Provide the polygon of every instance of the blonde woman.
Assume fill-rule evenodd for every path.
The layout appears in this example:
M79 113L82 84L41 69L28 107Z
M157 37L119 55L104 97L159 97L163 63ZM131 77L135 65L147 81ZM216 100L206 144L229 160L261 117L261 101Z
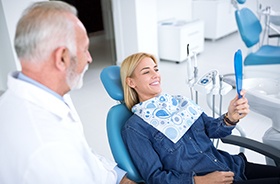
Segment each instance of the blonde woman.
M234 155L216 149L210 139L223 137L230 135L236 124L249 113L249 107L247 99L245 97L245 91L242 91L242 98L238 99L237 96L230 102L227 113L216 119L207 116L199 106L189 99L181 95L173 95L162 93L161 84L161 79L156 58L148 53L136 53L126 58L121 65L121 78L124 91L125 102L128 108L134 113L130 119L126 122L122 132L122 136L134 162L145 182L149 184L156 184L205 183L209 184L214 183L268 183L272 182L277 183L280 177L280 168L248 163L244 154ZM258 178L268 178L264 180Z

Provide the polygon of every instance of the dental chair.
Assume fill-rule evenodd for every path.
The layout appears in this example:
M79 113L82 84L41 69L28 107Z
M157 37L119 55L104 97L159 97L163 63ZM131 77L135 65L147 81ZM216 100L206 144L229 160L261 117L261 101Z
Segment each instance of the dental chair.
M260 21L261 21L263 17L264 27L264 32L262 42L263 44L266 39L268 45L271 39L277 39L274 41L277 41L276 45L280 46L280 12L278 11L274 11L273 7L274 6L269 3L268 4L270 5L265 5L265 7L264 8L263 3L266 4L265 1L259 2L259 0L257 0L257 6L258 8L257 13L259 16Z
M111 151L114 158L119 167L126 171L127 171L128 177L132 180L139 183L144 183L137 169L134 165L132 160L122 139L121 132L123 126L127 120L132 114L127 108L124 103L124 96L120 76L120 67L113 65L107 67L103 69L100 75L100 78L104 87L108 94L112 99L117 101L117 104L110 108L108 112L106 121L107 133L108 138ZM280 166L280 150L265 144L243 137L232 135L228 136L228 137L221 139L223 143L231 144L249 149L266 156L270 158L274 161L276 165Z
M236 9L235 14L236 21L239 33L243 41L248 49L248 53L244 61L244 77L246 78L257 77L261 77L280 78L280 46L270 45L260 45L260 36L262 32L262 26L257 16L249 9L245 7L239 10L237 3L244 4L246 0L232 0L232 3Z
M103 85L110 97L118 102L115 106L111 107L107 115L106 123L107 129L107 134L111 151L114 158L119 167L128 172L128 178L134 181L139 183L143 182L143 181L133 163L125 145L122 139L121 134L122 127L132 114L130 110L129 111L124 103L124 96L120 76L120 66L110 66L103 69L100 75L101 80Z

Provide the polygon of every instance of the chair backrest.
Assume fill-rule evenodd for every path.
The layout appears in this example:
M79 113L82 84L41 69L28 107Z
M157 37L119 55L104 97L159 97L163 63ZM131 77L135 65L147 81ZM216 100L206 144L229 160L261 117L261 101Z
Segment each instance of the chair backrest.
M120 66L108 66L101 71L100 77L103 85L110 97L121 103L114 105L109 111L107 115L106 125L107 129L107 134L112 154L115 160L119 167L126 171L127 171L128 177L132 180L138 182L143 182L143 181L133 163L125 145L122 138L121 134L122 128L125 123L132 114L127 108L123 101L124 101L124 97L123 90L120 77Z
M257 17L250 9L246 8L242 8L241 10L236 10L235 12L235 16L238 29L242 39L246 46L249 48L253 46L258 43L259 43L260 39L260 35L262 31L262 27L258 18Z

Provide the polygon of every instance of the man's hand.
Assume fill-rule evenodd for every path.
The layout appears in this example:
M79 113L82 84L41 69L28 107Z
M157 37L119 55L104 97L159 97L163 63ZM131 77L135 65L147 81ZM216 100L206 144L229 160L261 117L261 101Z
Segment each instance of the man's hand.
M137 183L127 178L126 175L125 175L120 182L120 184L135 184Z
M194 178L195 184L229 184L233 183L234 175L234 173L232 172L222 172L217 171L213 172L203 176L195 176Z

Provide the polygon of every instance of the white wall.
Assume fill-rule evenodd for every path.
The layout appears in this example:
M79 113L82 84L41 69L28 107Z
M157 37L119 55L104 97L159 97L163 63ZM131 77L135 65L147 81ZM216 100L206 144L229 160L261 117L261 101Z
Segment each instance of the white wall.
M14 15L10 15L15 12L10 10L12 2L13 1L6 0L2 0L0 3L0 38L1 42L0 43L0 67L0 91L3 91L7 89L6 83L7 79L7 75L9 71L17 69L18 66L16 61L16 57L15 53L13 49L13 37L15 30L13 27L17 20L16 12Z
M273 10L279 12L280 12L280 1L278 0L257 0L252 2L248 0L247 1L246 3L251 3L251 4L255 2L255 4L251 7L256 9L253 10L255 11L257 10L257 6L258 2L260 5L261 3L263 8L268 6L272 7Z
M157 28L158 21L166 20L171 18L187 20L191 19L191 0L114 0L113 2L112 0L115 39L117 60L115 64L120 64L124 58L133 53L138 52L148 52L153 54L158 58L158 26Z
M188 20L192 19L192 7L191 9L192 4L192 0L157 0L157 11L158 21L166 20L172 18L173 18L184 20Z
M239 3L239 7L241 8L244 7L248 7L250 9L254 12L256 13L259 6L259 4L261 4L263 8L269 6L271 6L273 10L278 11L276 12L280 12L280 0L246 0L246 2L245 3L241 5Z
M7 86L6 87L7 75L10 71L16 70L20 70L21 68L20 64L17 58L16 54L14 50L14 46L13 42L16 28L17 21L18 21L20 17L22 12L30 3L36 1L34 0L20 0L20 4L18 0L1 0L0 3L0 41L1 39L0 46L0 81L0 91L2 91L6 90Z
M120 64L125 57L136 52L148 52L157 55L157 11L156 0L112 0L113 5L114 29L115 35L116 51L117 59L116 64Z

